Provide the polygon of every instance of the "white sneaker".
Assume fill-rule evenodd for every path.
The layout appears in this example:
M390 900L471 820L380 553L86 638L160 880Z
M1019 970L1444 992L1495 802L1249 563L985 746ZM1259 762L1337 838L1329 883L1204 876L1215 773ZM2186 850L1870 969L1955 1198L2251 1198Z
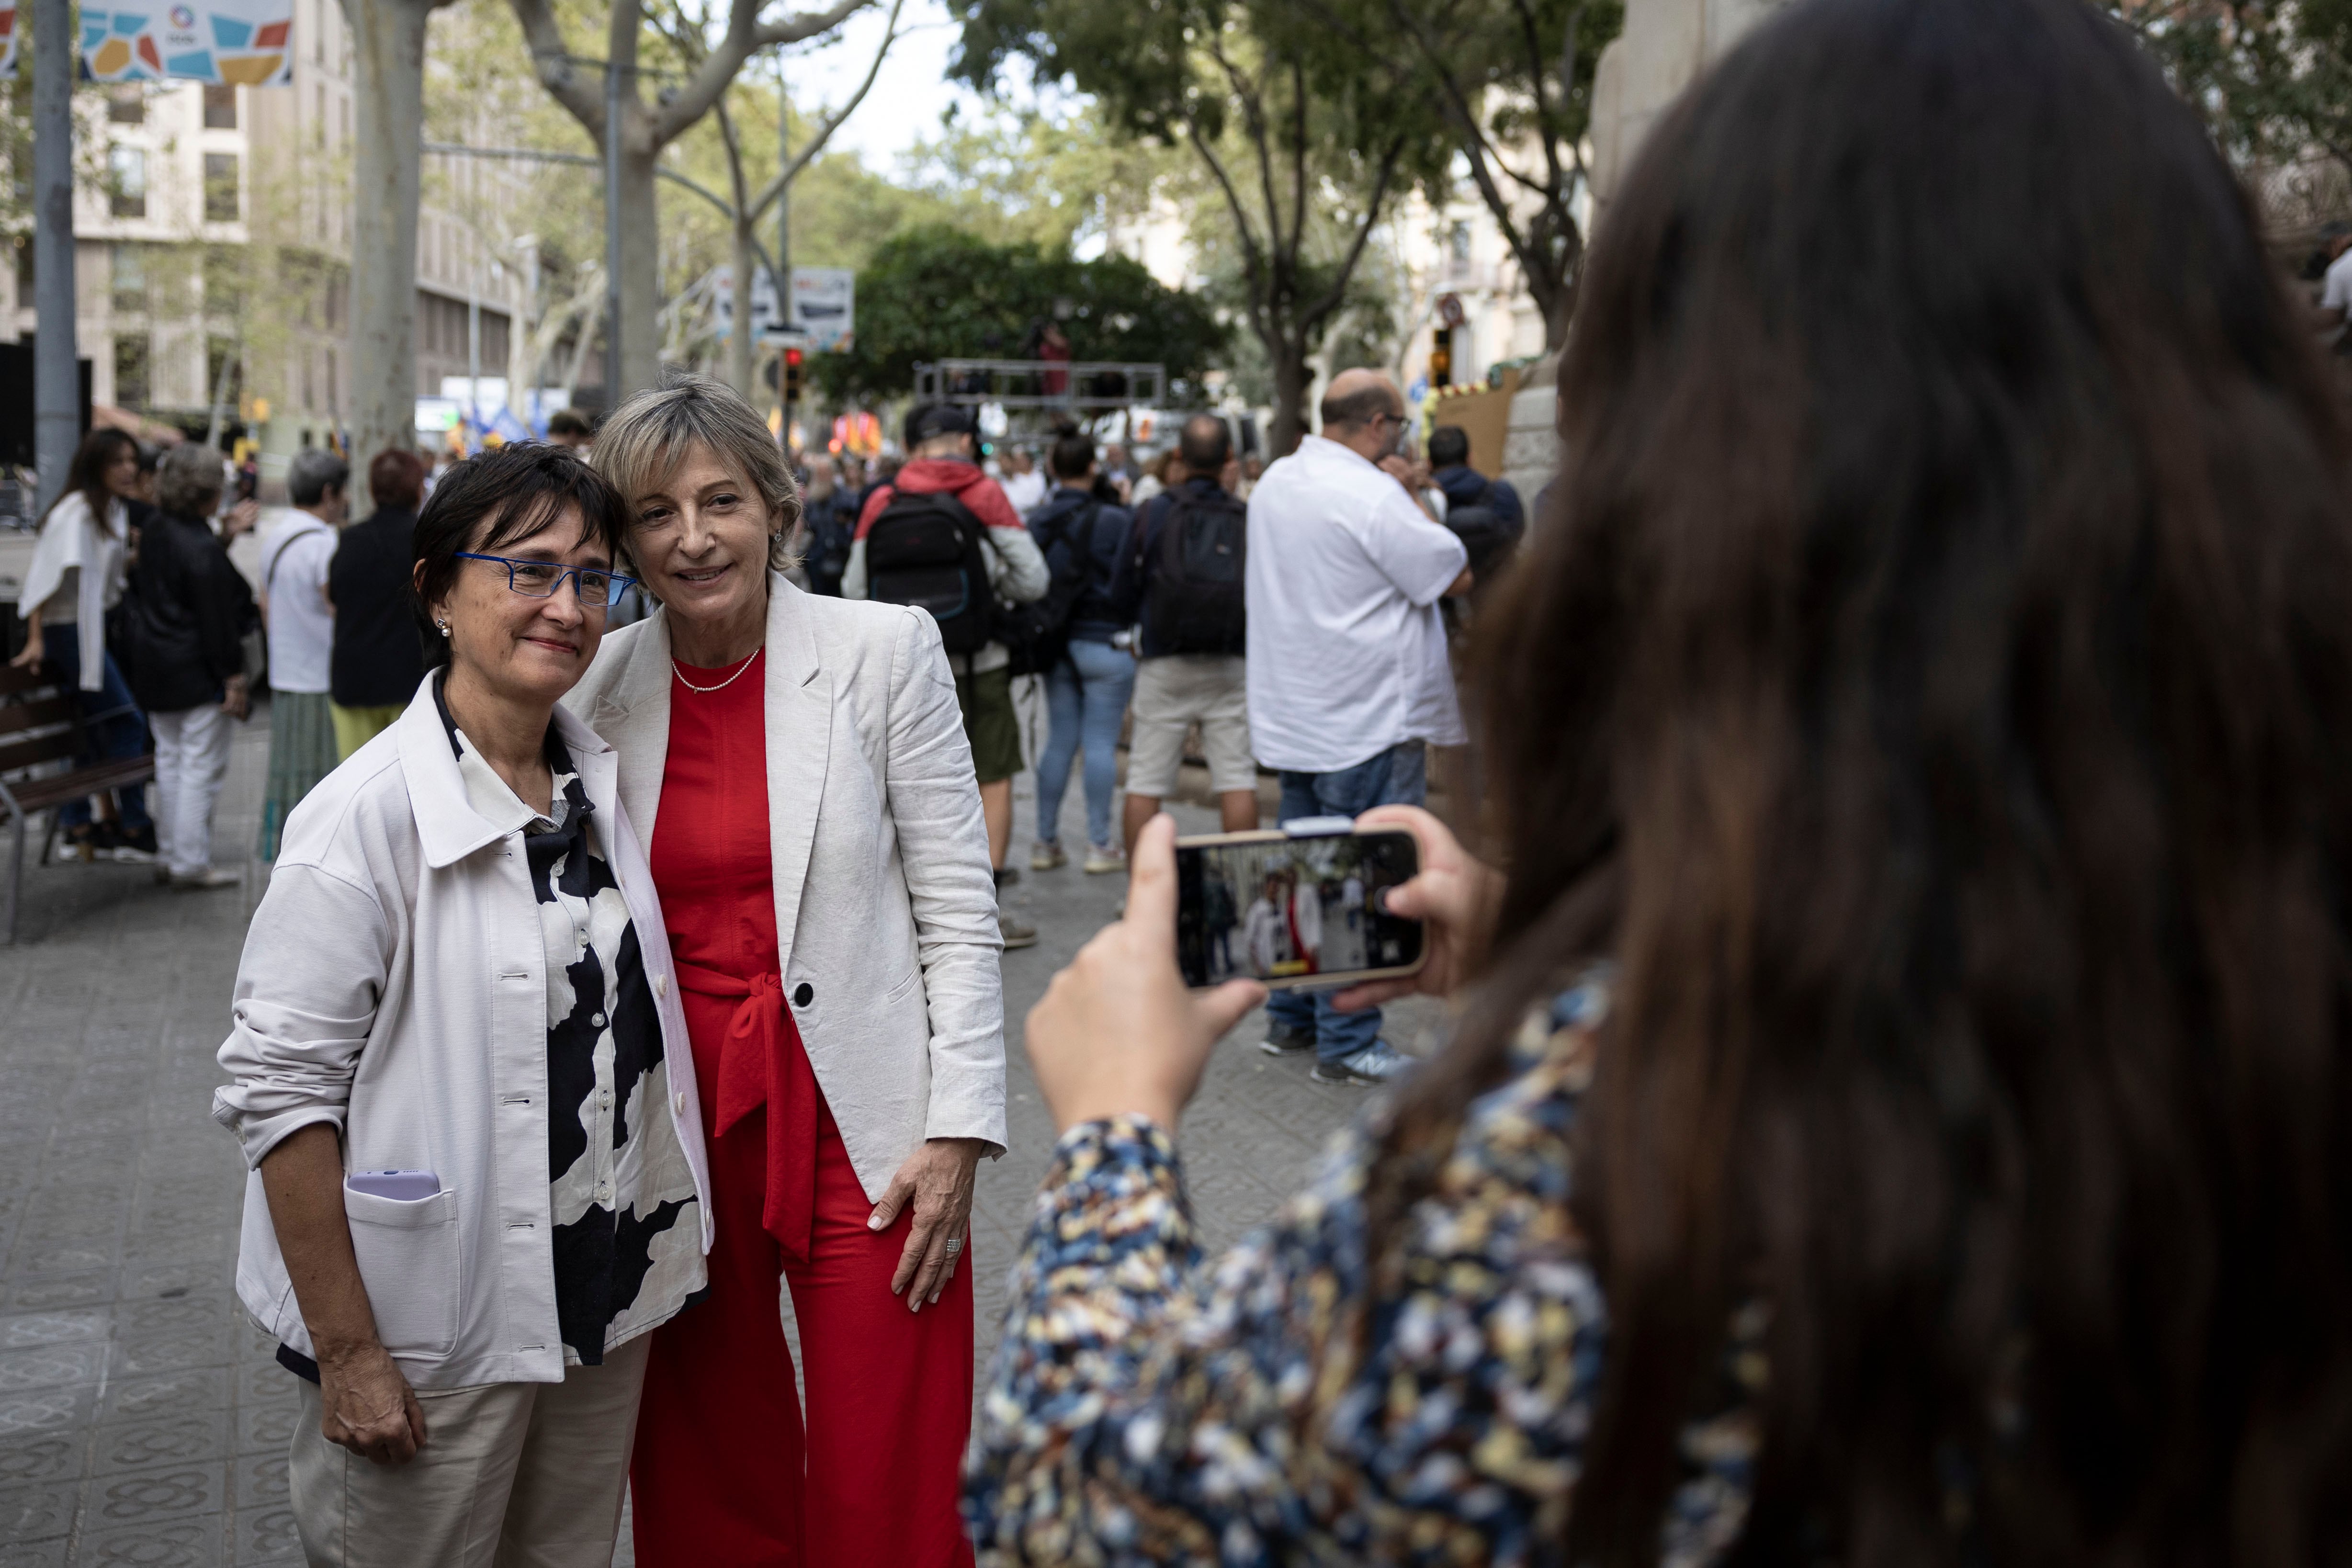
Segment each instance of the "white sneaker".
M1127 869L1127 859L1118 848L1089 845L1084 862L1084 870L1087 874L1124 873Z
M1040 841L1034 844L1029 864L1033 872L1047 872L1062 868L1068 863L1068 857L1058 844Z
M173 874L170 886L175 891L207 891L241 886L243 879L238 873L216 867L207 867L201 872L188 874Z
M1416 1060L1395 1051L1384 1040L1378 1040L1352 1056L1332 1063L1318 1061L1309 1074L1314 1082L1329 1084L1380 1084L1393 1082L1417 1065Z

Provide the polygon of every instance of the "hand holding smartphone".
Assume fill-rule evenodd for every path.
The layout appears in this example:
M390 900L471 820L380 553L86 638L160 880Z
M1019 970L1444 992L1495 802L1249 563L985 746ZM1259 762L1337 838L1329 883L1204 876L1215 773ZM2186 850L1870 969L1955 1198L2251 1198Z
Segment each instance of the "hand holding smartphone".
M1403 827L1359 830L1345 818L1295 821L1279 830L1180 839L1176 842L1178 960L1187 986L1198 988L1241 977L1258 980L1271 988L1339 988L1411 977L1426 960L1423 922L1388 913L1381 895L1419 874L1420 856L1417 839Z

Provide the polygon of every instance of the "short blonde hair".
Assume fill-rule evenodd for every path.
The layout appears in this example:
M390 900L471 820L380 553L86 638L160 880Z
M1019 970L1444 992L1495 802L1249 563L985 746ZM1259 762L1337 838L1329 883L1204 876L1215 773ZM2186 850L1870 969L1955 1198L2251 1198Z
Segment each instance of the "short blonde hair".
M769 565L772 570L786 571L799 562L793 545L803 514L802 497L783 455L763 420L735 391L713 378L675 370L665 373L658 386L633 396L601 426L589 454L593 467L622 494L634 517L639 497L663 486L693 446L707 447L722 465L741 473L761 496L771 516Z

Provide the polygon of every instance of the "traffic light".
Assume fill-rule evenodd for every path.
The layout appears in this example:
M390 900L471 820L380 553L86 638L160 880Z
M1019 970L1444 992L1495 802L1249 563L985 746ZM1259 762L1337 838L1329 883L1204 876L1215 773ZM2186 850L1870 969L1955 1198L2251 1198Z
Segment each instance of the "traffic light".
M1444 387L1451 384L1451 328L1439 327L1433 330L1432 346L1428 361L1428 379L1433 387Z
M797 347L787 347L782 350L783 378L782 397L787 405L794 404L801 401L803 390L803 350Z

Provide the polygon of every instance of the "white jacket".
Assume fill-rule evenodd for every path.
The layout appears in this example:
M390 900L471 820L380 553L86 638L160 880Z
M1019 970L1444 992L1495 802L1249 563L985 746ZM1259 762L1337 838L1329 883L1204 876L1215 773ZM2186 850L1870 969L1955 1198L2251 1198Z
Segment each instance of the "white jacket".
M68 570L78 570L77 622L80 690L97 692L103 687L104 616L121 599L126 580L128 518L126 505L118 497L108 500L106 527L99 527L83 493L70 490L58 502L40 527L18 601L18 614L27 617L60 590Z
M290 814L269 885L248 930L220 1062L236 1082L216 1091L213 1116L237 1135L250 1167L236 1278L239 1298L266 1331L307 1356L314 1352L278 1246L257 1165L289 1134L316 1122L341 1129L347 1170L432 1170L441 1180L437 1197L405 1203L344 1190L354 1249L383 1343L416 1387L562 1380L565 1366L555 1300L548 1147L546 963L540 913L522 846L522 822L493 824L473 810L427 677L402 717L324 779ZM674 1127L694 1174L706 1254L712 1241L711 1205L693 1060L647 859L617 794L614 749L561 707L554 717L593 805L601 846L628 905L662 1030Z
M936 622L919 609L813 596L772 573L763 685L772 881L782 988L818 1081L867 1197L877 1200L906 1157L928 1137L972 1137L1002 1149L1005 1142L1001 936L976 777ZM669 728L673 672L666 610L606 637L589 673L563 701L620 749L619 795L648 846L656 841Z

